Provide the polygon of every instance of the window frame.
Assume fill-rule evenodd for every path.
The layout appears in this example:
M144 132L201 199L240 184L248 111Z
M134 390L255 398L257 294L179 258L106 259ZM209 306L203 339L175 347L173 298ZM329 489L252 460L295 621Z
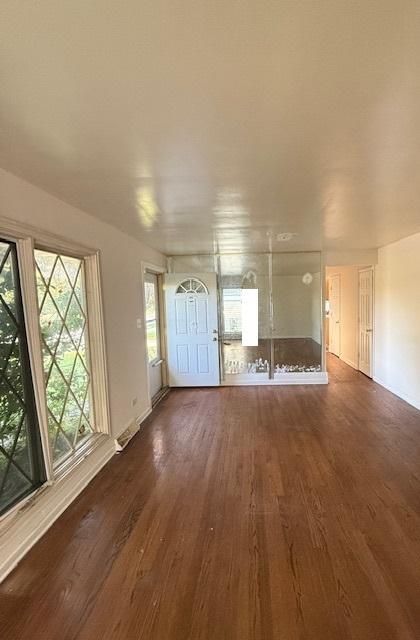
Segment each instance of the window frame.
M60 236L5 218L0 218L0 238L15 243L21 288L21 294L29 357L45 472L45 481L42 485L0 516L0 524L21 509L24 504L47 486L59 482L106 439L111 437L107 365L101 281L100 251L65 239ZM92 403L95 419L95 435L89 438L75 453L54 469L48 431L48 414L44 370L36 277L35 248L82 259L84 264L84 275L87 317L87 336L92 379Z
M97 436L96 421L96 407L93 395L93 380L90 343L90 327L89 310L87 307L86 271L85 258L77 258L81 263L81 280L83 288L83 295L86 307L84 311L85 317L85 323L84 331L86 347L86 355L88 370L90 381L88 393L89 397L91 422L94 428L94 432L81 444L71 452L67 453L56 461L52 460L54 475L59 473L75 460L79 457L79 451L85 451L86 448L90 448L89 444ZM64 258L69 257L76 258L74 255L69 256L68 252L47 250L49 254ZM34 256L35 268L35 277L37 282L37 268L36 251L46 251L35 246ZM45 375L44 362L44 350L41 336L41 342L43 370ZM47 413L52 414L48 409L48 397L46 391ZM39 298L37 289L38 315L39 320ZM42 336L41 326L39 326L40 332ZM52 295L50 290L48 295Z
M149 272L145 273L143 288L144 286L144 296L146 301L146 284L152 285L154 292L154 318L147 318L146 304L145 307L146 349L147 353L148 365L150 366L156 363L162 359L161 350L160 320L159 291L159 287L157 277L157 274L149 274L157 278L153 281L147 279ZM156 348L157 354L153 359L149 359L148 346L148 336L147 331L149 322L154 322L156 326Z
M162 388L168 387L169 374L167 364L167 350L166 311L164 295L164 275L167 271L166 267L142 260L141 265L140 295L142 302L142 315L143 319L142 323L143 329L142 335L146 349L145 354L145 365L147 381L147 390L148 406L147 415L151 411L153 406L152 399L150 392L150 366L148 361L147 346L146 307L145 292L145 282L146 274L150 273L157 276L158 280L159 321L160 349L162 368Z
M223 323L223 335L224 339L229 340L237 340L242 339L242 318L241 314L242 300L242 286L226 286L221 289L221 311ZM237 302L239 303L240 327L237 331L227 330L226 325L225 311L226 305L228 301L225 296L225 291L238 291L239 293Z

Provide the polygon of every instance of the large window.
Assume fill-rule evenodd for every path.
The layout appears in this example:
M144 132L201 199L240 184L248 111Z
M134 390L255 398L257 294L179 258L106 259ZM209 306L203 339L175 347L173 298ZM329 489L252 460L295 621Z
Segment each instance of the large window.
M48 428L53 460L55 465L76 451L94 432L91 397L91 377L86 338L87 325L83 261L72 257L37 250L35 254L37 270L37 282L43 355L48 413Z
M4 514L46 482L53 483L81 461L109 434L109 412L98 253L41 232L39 240L28 237L26 231L6 222L3 232L13 238L16 231L19 237L14 241L0 240L0 515ZM35 247L38 240L43 249Z
M0 241L0 513L4 512L14 504L31 492L43 482L45 476L30 368L17 261L16 246L12 243Z

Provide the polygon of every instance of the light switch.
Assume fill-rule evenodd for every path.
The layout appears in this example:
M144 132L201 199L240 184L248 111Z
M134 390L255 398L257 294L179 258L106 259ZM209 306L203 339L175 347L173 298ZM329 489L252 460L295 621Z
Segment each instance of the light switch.
M142 328L142 322L140 318L138 318L137 321L137 328L140 329Z

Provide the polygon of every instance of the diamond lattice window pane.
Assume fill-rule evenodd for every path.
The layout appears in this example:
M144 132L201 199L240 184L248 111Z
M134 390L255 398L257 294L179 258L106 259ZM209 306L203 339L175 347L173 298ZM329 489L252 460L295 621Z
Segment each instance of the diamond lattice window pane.
M16 246L11 243L0 241L0 513L2 513L41 483L40 445L33 402L33 392L29 367L22 307L17 270Z
M87 341L86 330L86 313L83 268L83 261L69 256L57 255L43 251L36 251L38 294L40 310L40 322L43 345L44 367L49 417L49 431L54 463L58 464L74 452L94 431L89 399L91 388L91 380L88 354L86 350Z
M22 474L18 467L11 462L7 471L2 488L2 494L4 502L13 502L16 494L24 494L31 486L31 481L26 476Z

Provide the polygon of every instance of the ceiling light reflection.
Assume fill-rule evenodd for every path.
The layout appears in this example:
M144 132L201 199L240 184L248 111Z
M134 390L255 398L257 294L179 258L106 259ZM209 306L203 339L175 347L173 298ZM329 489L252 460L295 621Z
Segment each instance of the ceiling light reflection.
M153 188L149 186L142 186L136 189L136 207L141 223L146 230L150 231L157 222L159 211L156 202Z

